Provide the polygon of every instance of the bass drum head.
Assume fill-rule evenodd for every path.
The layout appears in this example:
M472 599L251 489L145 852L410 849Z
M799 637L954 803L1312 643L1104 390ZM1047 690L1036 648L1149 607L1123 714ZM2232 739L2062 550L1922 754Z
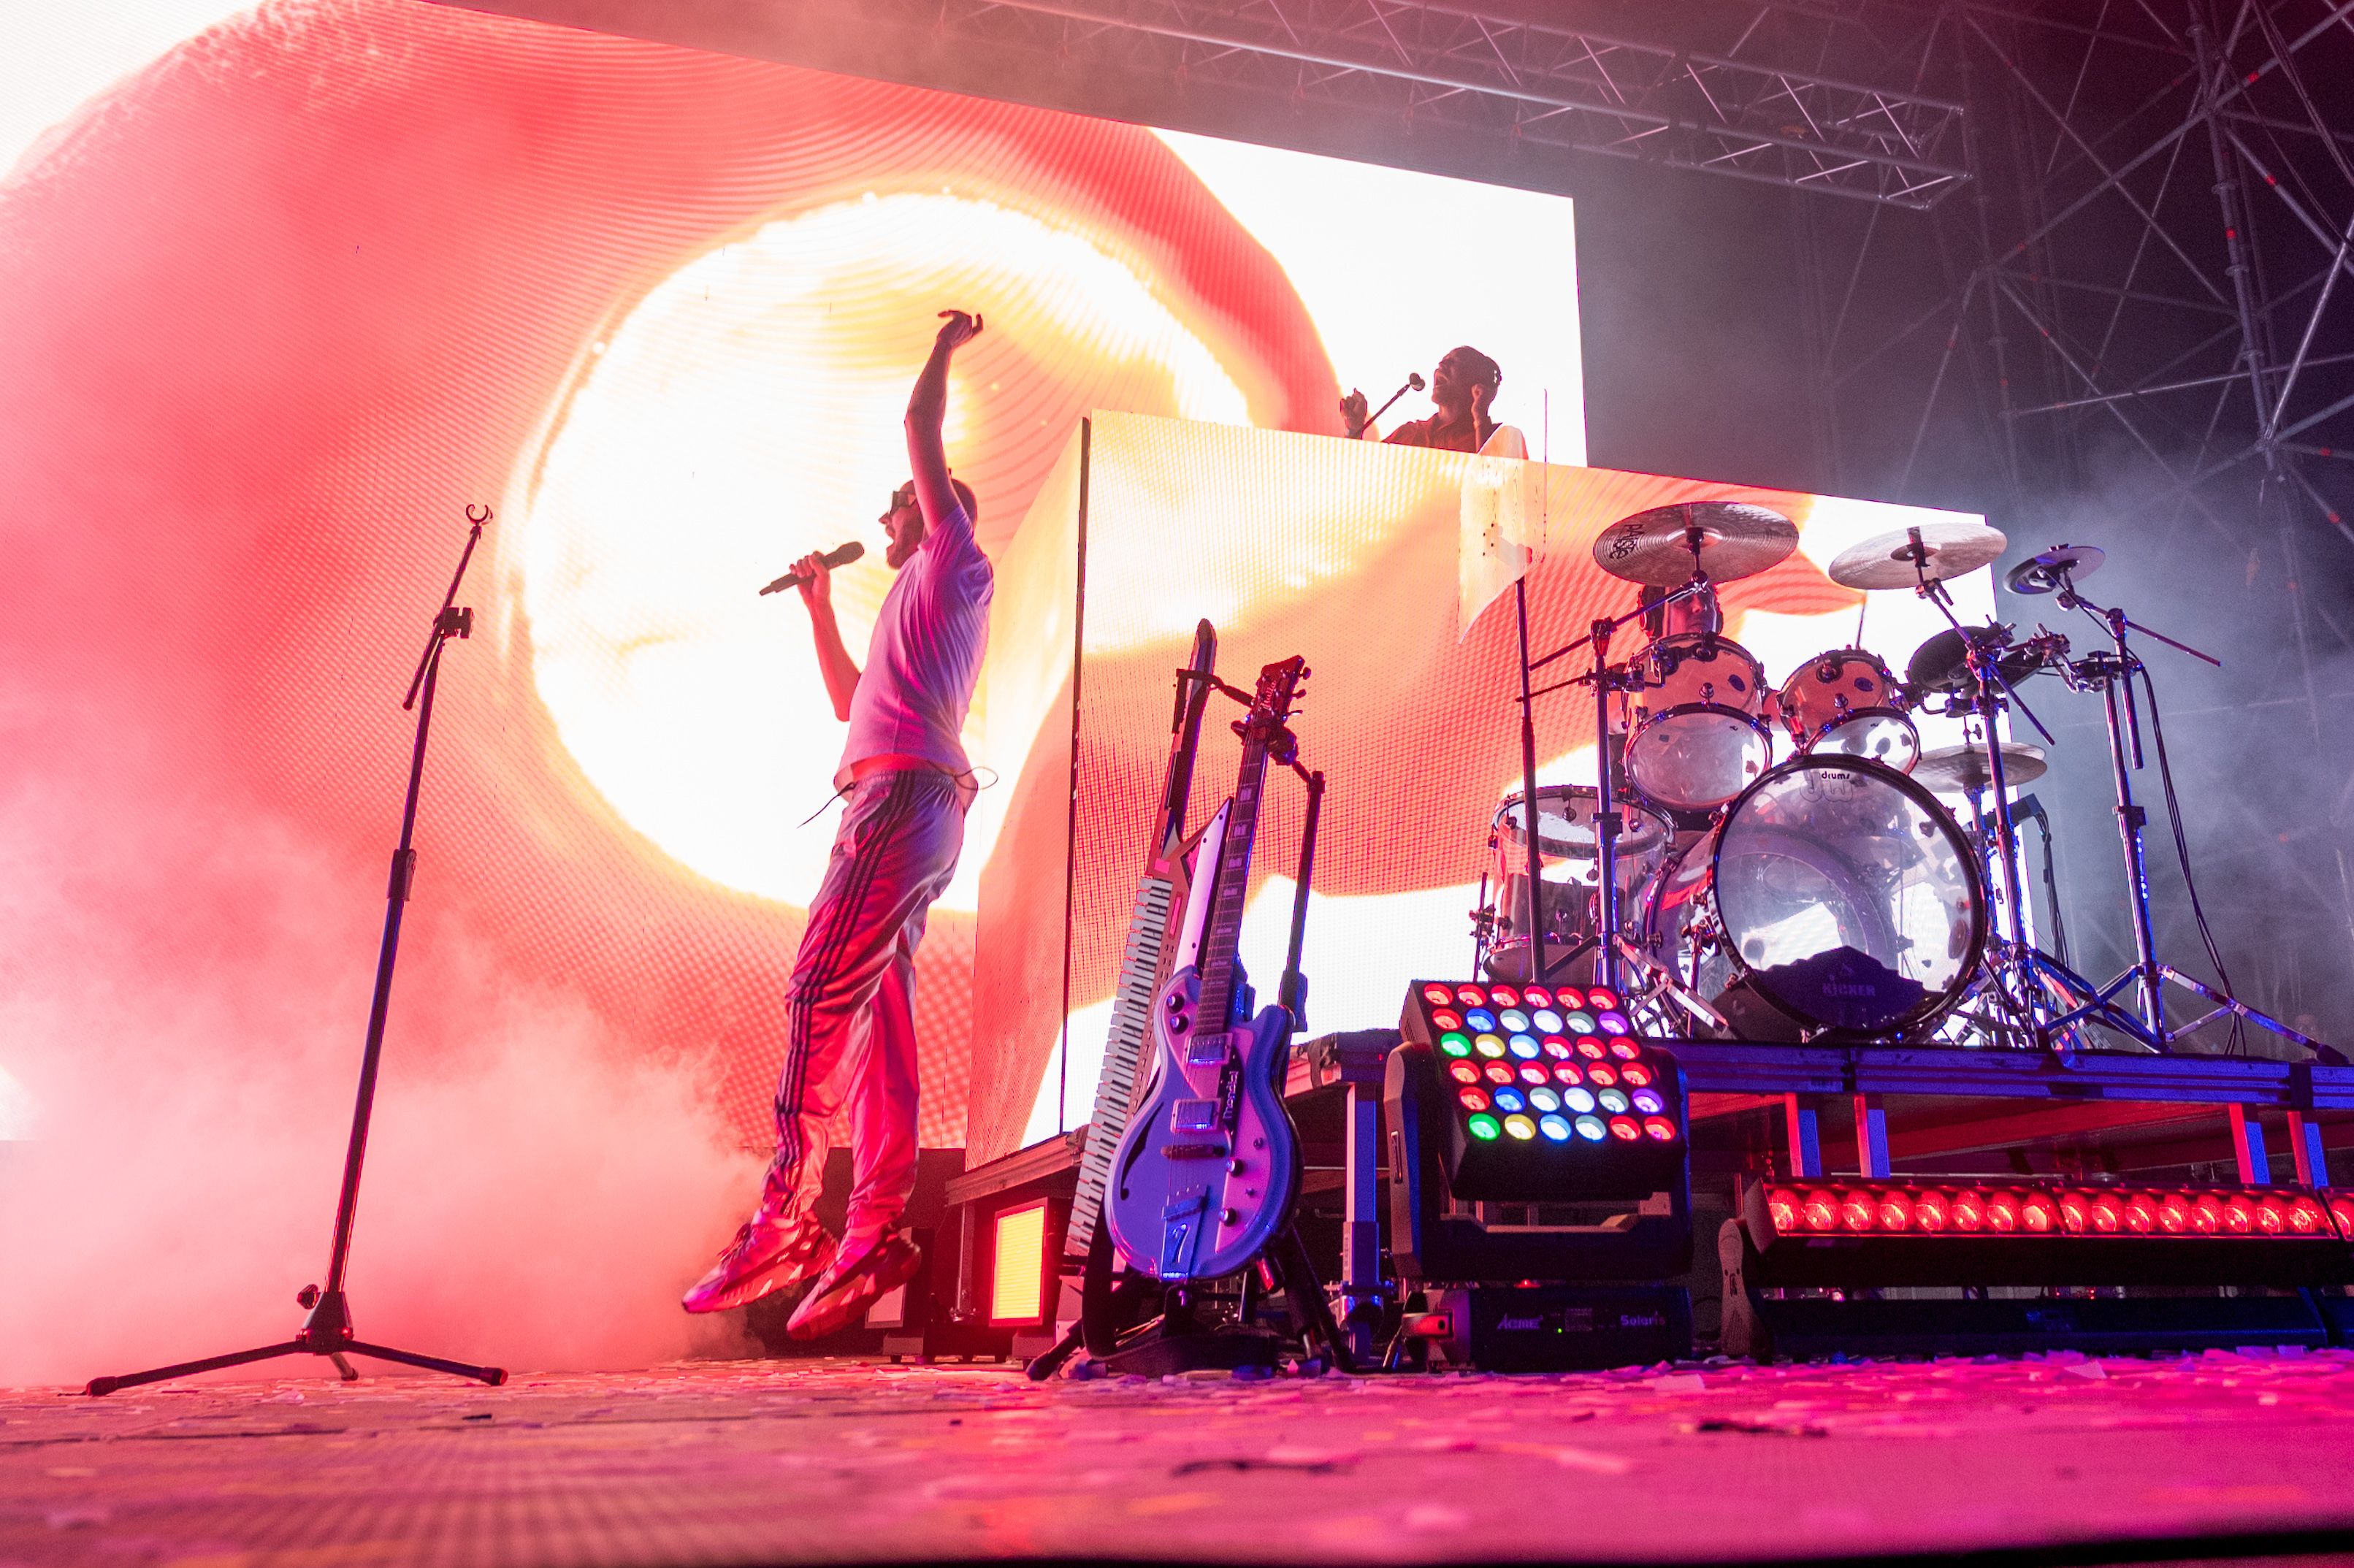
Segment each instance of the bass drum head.
M1850 1034L1880 1034L1903 1031L1950 1007L1977 967L1985 938L1985 902L1977 869L1959 828L1925 789L1886 767L1842 758L1808 754L1773 770L1734 802L1714 841L1711 899L1726 944L1753 991L1799 1023Z

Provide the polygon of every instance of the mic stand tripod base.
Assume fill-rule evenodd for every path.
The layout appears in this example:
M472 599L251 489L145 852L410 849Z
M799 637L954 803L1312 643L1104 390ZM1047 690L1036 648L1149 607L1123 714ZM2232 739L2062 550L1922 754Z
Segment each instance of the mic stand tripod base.
M84 1387L86 1395L99 1397L127 1388L292 1355L312 1354L327 1357L344 1382L356 1381L359 1374L346 1357L354 1355L413 1366L499 1386L508 1380L504 1368L480 1366L357 1340L352 1329L346 1299L340 1291L323 1294L307 1287L297 1300L311 1308L296 1336L291 1340L122 1375L95 1377Z

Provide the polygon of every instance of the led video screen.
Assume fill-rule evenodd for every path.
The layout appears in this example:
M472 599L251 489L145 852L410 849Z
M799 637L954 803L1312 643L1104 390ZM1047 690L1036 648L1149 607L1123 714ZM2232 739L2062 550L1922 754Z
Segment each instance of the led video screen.
M1775 685L1850 644L1874 651L1896 673L1945 622L1938 609L1906 591L1864 594L1832 583L1823 568L1844 549L1880 534L1965 519L1952 513L1797 493L1103 412L1072 445L1001 567L985 746L1014 782L985 893L976 984L972 1151L996 1154L1088 1120L1130 909L1167 755L1174 671L1186 662L1197 617L1218 628L1221 677L1246 690L1263 664L1300 653L1313 671L1296 730L1302 763L1328 776L1303 954L1312 1033L1392 1027L1414 976L1469 968L1496 808L1521 787L1516 621L1510 594L1465 624L1462 562L1501 495L1534 556L1527 582L1532 646L1540 658L1634 605L1637 588L1596 565L1596 538L1622 517L1680 502L1738 502L1767 506L1797 524L1797 549L1773 567L1721 587L1726 626ZM1267 788L1239 950L1261 1001L1272 1000L1287 948L1304 789L1280 774ZM1573 686L1537 699L1539 783L1592 783L1596 730L1591 696ZM1225 726L1240 710L1221 701L1205 727L1192 819L1197 825L1233 787L1240 747ZM1983 620L1993 606L1984 569L1949 584L1960 615ZM1959 720L1915 715L1925 747L1959 740ZM1070 868L1067 1030L1062 1002L1066 865ZM1574 656L1539 672L1540 687L1580 672ZM1617 632L1614 658L1640 651L1639 627ZM1776 757L1796 750L1777 728ZM1008 636L1020 624L1052 635Z
M941 306L983 311L991 330L959 363L948 435L952 461L981 495L983 545L1004 556L1082 414L1099 408L1320 437L1339 434L1341 393L1361 386L1374 402L1464 341L1502 363L1500 413L1564 461L1583 457L1574 213L1565 201L393 0L243 11L133 71L26 148L0 196L0 468L22 609L0 631L16 680L13 771L115 834L196 843L265 830L367 915L396 818L409 722L397 704L474 502L497 510L465 593L479 617L443 681L394 1038L417 1047L469 1034L458 991L561 996L628 1049L695 1061L744 1145L766 1142L785 975L831 841L840 740L794 598L753 593L805 551L864 538L906 468L899 415ZM965 1140L974 908L1012 779L983 794L958 880L933 914L918 989L927 1145ZM101 989L158 996L251 965L255 984L300 985L258 942L227 955L171 936L111 963ZM837 580L846 639L857 651L890 575L877 548ZM111 931L135 928L167 895L145 886L114 903L77 893ZM206 863L178 878L193 910L253 904ZM46 919L10 944L30 969L56 969L72 947ZM1439 236L1491 235L1472 287ZM1384 423L1429 411L1411 394Z

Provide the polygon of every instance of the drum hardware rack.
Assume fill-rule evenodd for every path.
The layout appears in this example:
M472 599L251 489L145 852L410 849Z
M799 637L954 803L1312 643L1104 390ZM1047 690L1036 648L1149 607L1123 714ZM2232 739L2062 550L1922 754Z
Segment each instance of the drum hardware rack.
M2000 715L2006 706L2018 710L2051 745L2053 738L2003 672L1999 656L2006 640L1963 626L1941 578L1930 573L1932 556L1919 527L1912 527L1903 553L1914 568L1915 595L1935 608L1961 640L1973 689L1967 709L1978 718L1987 757L1988 808L2003 896L2003 929L1989 942L1979 980L1962 999L1962 1006L1978 995L1989 993L2040 1050L2052 1048L2055 1036L2075 1037L2075 1025L2090 1021L2105 1024L2153 1051L2165 1051L2166 1043L2111 1000L2117 987L2103 991L2028 940L2016 827L2001 738ZM2147 888L2137 853L2138 827L2135 827L2127 863L2137 878L2146 918ZM2055 1018L2048 1001L2055 991L2073 1004Z
M1588 950L1596 952L1595 979L1606 989L1621 989L1621 959L1633 961L1654 988L1662 982L1662 968L1623 939L1620 900L1617 879L1617 841L1622 826L1610 758L1609 694L1625 687L1627 670L1608 664L1608 647L1617 628L1690 598L1713 604L1712 586L1699 567L1698 529L1693 527L1693 574L1688 582L1659 599L1617 616L1595 619L1587 635L1533 660L1529 657L1525 608L1525 576L1514 584L1521 596L1522 750L1528 886L1530 978L1548 983L1559 968ZM1596 929L1559 960L1545 958L1540 798L1535 778L1533 699L1582 684L1593 689L1596 741ZM1589 672L1531 691L1532 672L1582 649L1592 649L1593 665Z
M1987 758L1988 804L1979 813L2003 882L2006 929L1996 938L1980 975L1947 1016L1995 1038L2023 1038L2038 1049L2082 1045L2084 1023L2097 1023L2159 1054L2221 1016L2257 1025L2307 1049L2326 1063L2342 1060L2334 1049L2236 1000L2226 986L2212 987L2158 959L2143 832L2148 815L2134 798L2130 775L2145 765L2138 715L2130 687L2133 676L2150 677L2127 641L2137 630L2220 669L2222 661L2131 620L2123 609L2093 605L2074 586L2074 573L2097 567L2102 555L2087 547L2059 546L2015 567L2006 580L2015 593L2059 592L2062 606L2084 611L2112 642L2112 650L2052 661L2073 691L2101 691L2135 948L2135 962L2102 987L2027 940L2014 802L2009 800L1998 717L2006 705L2016 706L2048 741L2052 738L2000 667L2007 639L1998 629L1967 629L1959 624L1940 581L1927 576L1927 555L1914 531L1910 548L1920 580L1914 591L1938 608L1961 640L1973 689L1962 711L1976 718ZM2163 986L2169 980L2214 1004L2210 1010L2179 1027L2168 1026ZM2130 1012L2116 1000L2129 986L2137 989L2138 1008ZM2001 1015L1976 1012L1974 1003L1991 995ZM2045 634L2030 644L2050 641L2064 653L2066 640Z

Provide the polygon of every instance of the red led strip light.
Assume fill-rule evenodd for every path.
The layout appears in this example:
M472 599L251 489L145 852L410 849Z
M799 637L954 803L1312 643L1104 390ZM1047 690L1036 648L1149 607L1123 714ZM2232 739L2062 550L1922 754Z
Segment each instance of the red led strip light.
M1999 1183L1893 1185L1889 1183L1775 1183L1765 1193L1766 1213L1777 1235L2000 1235L2286 1237L2354 1239L2354 1197L2333 1195L2327 1202L2308 1192L2158 1187L2092 1187Z

